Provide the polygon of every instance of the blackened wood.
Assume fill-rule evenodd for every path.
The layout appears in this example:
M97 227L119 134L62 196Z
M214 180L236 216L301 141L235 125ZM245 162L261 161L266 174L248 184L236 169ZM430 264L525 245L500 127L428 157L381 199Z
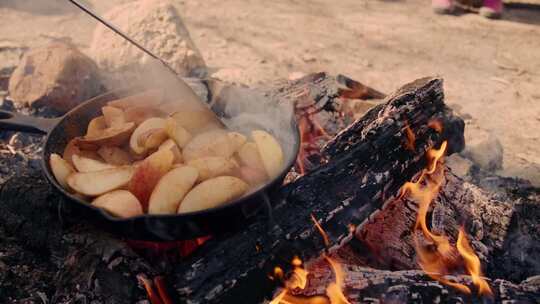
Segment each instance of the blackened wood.
M446 276L450 280L471 287L472 294L465 294L453 288L434 281L420 270L408 270L392 271L372 268L356 263L351 263L345 246L329 255L333 260L339 263L344 275L343 282L343 292L351 303L492 303L501 303L508 300L517 303L537 303L540 287L540 277L534 277L515 283L500 279L486 279L493 292L493 298L479 296L469 276L462 275ZM306 267L308 273L308 283L305 289L292 291L290 294L308 296L325 295L327 286L335 281L335 275L327 261L322 257L309 263Z
M312 213L321 223L328 235L332 246L345 240L350 236L348 224L357 225L361 223L389 197L395 194L401 185L408 180L425 165L424 156L427 149L440 144L442 140L449 140L455 152L463 148L463 121L455 117L445 105L441 78L425 78L407 85L388 98L386 103L371 110L368 115L354 123L331 142L326 150L327 162L311 172L286 186L280 194L285 200L274 208L269 222L257 221L244 231L223 239L213 239L200 249L202 253L175 267L174 285L179 294L194 303L215 303L232 302L256 303L274 290L275 285L268 277L275 265L285 268L295 254L305 260L319 256L325 246L310 217ZM326 85L319 87L309 84L287 90L295 92L304 90L318 104L319 99L328 98L327 92L338 92L335 84L324 75L318 82ZM407 150L405 128L408 123L416 134L415 151ZM444 132L440 133L427 126L435 118L444 125Z
M446 235L454 245L461 225L465 227L473 247L481 259L483 265L488 264L494 251L502 248L510 222L513 210L513 201L501 201L491 197L476 186L462 180L448 171L445 175L445 181L438 196L431 204L431 211L428 215L427 224L434 233ZM413 269L418 268L415 253L413 236L415 232L414 227L418 212L418 203L406 198L392 200L388 202L383 210L373 215L367 223L357 229L356 236L367 249L372 256L377 258L377 266L393 270Z

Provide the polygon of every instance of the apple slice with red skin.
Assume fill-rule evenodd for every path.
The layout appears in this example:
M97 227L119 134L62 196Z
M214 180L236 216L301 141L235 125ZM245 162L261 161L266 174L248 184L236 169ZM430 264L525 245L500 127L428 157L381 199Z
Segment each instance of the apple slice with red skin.
M137 165L134 173L128 185L128 190L136 196L141 204L144 212L147 212L149 199L156 185L159 181L172 167L174 159L174 153L169 149L159 149Z

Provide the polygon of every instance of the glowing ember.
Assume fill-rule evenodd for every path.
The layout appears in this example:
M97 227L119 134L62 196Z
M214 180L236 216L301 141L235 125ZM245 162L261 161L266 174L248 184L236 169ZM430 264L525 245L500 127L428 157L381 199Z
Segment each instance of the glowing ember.
M458 237L457 241L456 246L463 259L465 263L465 267L471 276L473 283L477 286L479 294L486 296L492 297L493 295L491 289L487 283L482 277L481 264L479 259L470 245L463 227L461 227L459 231Z
M411 129L408 123L406 123L405 126L406 143L405 145L407 149L413 152L415 151L415 145L416 137L412 130Z
M460 234L458 238L457 250L450 244L449 240L446 236L436 234L430 231L427 224L427 217L431 202L436 198L444 181L444 168L441 164L448 144L445 140L439 149L430 149L427 154L428 162L427 168L423 170L420 176L416 182L407 182L401 189L401 197L407 195L419 205L417 220L415 224L415 230L420 230L426 241L430 243L426 245L418 238L417 234L413 234L418 261L421 268L428 276L445 284L453 287L465 293L470 294L471 292L470 288L464 285L447 280L445 276L460 265L460 255L462 256L467 271L471 276L474 284L478 286L480 294L485 295L491 294L491 290L487 284L480 276L480 261L468 243L463 230L460 230ZM435 121L429 126L440 132L441 126Z
M319 143L322 141L325 142L331 137L321 125L314 114L301 111L297 116L298 125L300 132L300 148L297 159L296 166L297 172L303 175L306 173L306 169L310 169L311 164L308 158L312 155L318 155L320 151Z

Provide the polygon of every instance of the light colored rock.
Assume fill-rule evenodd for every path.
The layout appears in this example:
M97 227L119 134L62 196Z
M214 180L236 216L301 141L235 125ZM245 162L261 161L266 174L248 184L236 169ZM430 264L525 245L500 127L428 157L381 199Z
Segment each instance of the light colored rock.
M97 66L91 59L82 53L74 46L68 43L56 42L46 46L30 50L22 58L19 64L10 77L8 89L11 99L18 105L47 106L61 112L66 112L78 104L99 94L101 89Z
M488 171L494 171L502 169L503 161L503 146L495 135L488 131L475 127L465 128L465 143L466 145L462 155L470 160L481 168Z
M140 0L117 6L104 15L105 19L109 21L139 43L167 62L179 75L186 76L206 67L201 54L194 44L177 10L169 0ZM102 25L98 25L94 31L90 51L91 57L95 59L99 67L109 72L132 71L140 73L149 64L154 61L140 50L118 35Z

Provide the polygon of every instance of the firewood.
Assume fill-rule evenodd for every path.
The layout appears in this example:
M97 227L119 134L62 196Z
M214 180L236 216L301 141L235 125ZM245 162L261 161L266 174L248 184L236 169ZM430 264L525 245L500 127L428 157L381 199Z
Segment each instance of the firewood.
M225 238L215 238L207 243L200 249L204 254L185 261L175 268L174 286L180 295L195 303L242 302L256 302L273 291L276 285L268 277L274 267L279 266L285 269L295 254L305 260L319 256L324 251L325 246L311 219L311 213L319 220L332 241L330 247L350 238L349 225L359 225L390 196L395 194L401 185L424 166L424 154L430 148L444 140L451 142L454 151L459 151L463 146L463 121L455 117L444 104L441 79L425 78L407 85L388 98L386 103L373 109L363 118L357 121L337 136L326 148L326 163L283 188L281 192L270 198L274 202L283 200L273 208L268 221L259 220L243 231ZM407 123L416 131L416 151L407 150L404 130ZM318 98L328 98L324 93L333 89L304 86L316 103ZM427 126L431 120L439 120L446 128L441 134Z

